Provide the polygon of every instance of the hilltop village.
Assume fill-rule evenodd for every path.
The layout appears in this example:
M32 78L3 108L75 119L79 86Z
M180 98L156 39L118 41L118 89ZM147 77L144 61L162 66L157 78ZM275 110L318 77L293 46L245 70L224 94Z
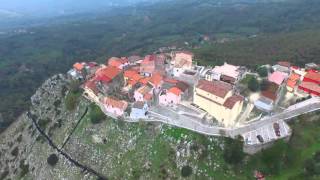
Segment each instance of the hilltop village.
M262 65L253 70L243 66L238 66L226 63L212 67L198 66L192 53L188 51L174 51L169 53L153 54L142 57L138 56L122 57L112 57L103 64L98 64L94 62L76 62L68 73L70 79L81 82L81 86L84 91L82 95L100 107L105 114L112 117L130 122L147 121L159 121L210 135L219 135L230 136L241 135L247 145L266 144L280 138L285 138L291 136L291 130L284 120L288 118L272 120L273 115L279 115L300 105L302 101L313 103L314 98L320 95L320 80L319 65L313 63L307 64L303 67L296 66L286 61L280 61L274 65ZM244 128L251 125L245 131Z

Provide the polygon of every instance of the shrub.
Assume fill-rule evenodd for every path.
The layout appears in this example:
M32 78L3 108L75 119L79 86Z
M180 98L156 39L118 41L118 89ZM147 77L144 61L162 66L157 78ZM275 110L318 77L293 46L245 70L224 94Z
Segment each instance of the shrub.
M181 176L184 177L189 177L192 173L192 168L189 166L184 166L181 170Z
M98 106L93 104L90 109L91 109L90 112L89 117L90 115L90 119L93 124L97 124L101 122L105 117L105 115Z
M77 93L81 91L80 86L81 82L77 80L72 80L69 84L69 88L72 93Z
M13 156L17 156L19 152L19 148L17 147L15 147L11 152L12 157Z
M241 163L245 155L243 151L243 143L240 139L240 137L238 137L238 138L234 140L235 139L227 138L225 140L225 145L223 155L224 160L228 163L233 164L237 164Z
M258 80L254 77L252 78L248 81L248 86L249 90L253 91L254 92L258 91L259 89L259 84Z
M57 164L58 160L58 156L55 154L51 154L47 159L47 163L52 166L55 166Z
M261 158L262 161L266 166L268 168L264 169L268 172L266 173L275 174L279 174L283 168L285 164L285 158L288 150L288 146L286 142L283 140L277 140L271 148L264 150L261 153Z
M319 176L320 174L320 164L319 160L320 156L320 152L316 152L316 153L311 159L307 159L304 163L304 165L305 173L309 176Z
M25 164L25 160L21 160L20 163L19 168L20 166L21 172L20 173L20 177L24 177L29 171L29 164Z
M75 109L77 105L78 101L78 97L80 96L78 92L78 94L71 92L69 92L66 98L65 104L67 109L67 110L71 111Z
M263 67L259 67L257 70L258 74L262 77L266 77L268 74L268 69L266 67L262 66Z
M47 126L51 121L51 119L47 118L45 119L41 119L38 121L39 127L43 130L44 130L48 127Z
M260 86L261 91L267 90L268 86L269 86L269 82L267 80L263 80L260 85Z

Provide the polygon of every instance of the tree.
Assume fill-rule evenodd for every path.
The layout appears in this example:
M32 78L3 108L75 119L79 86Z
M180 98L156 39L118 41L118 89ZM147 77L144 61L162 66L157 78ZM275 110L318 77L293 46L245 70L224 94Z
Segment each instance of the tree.
M91 107L90 110L90 114L89 114L91 122L94 124L97 124L101 122L105 117L105 115L97 105L93 104L89 107Z
M245 155L243 151L243 142L241 139L241 137L237 137L237 139L226 138L225 141L225 145L223 155L224 160L228 163L233 164L240 164L242 161Z
M51 154L47 159L47 163L52 166L55 166L57 164L58 160L58 156L55 154Z
M254 77L252 77L248 82L248 87L250 91L254 92L258 91L260 87L259 84L258 80Z
M189 177L192 173L192 168L189 166L183 166L181 170L181 176L184 177Z
M262 77L266 77L268 74L268 69L264 66L262 66L257 69L258 74Z
M262 91L267 90L268 86L269 86L269 82L266 80L262 80L261 84L260 85L260 90Z

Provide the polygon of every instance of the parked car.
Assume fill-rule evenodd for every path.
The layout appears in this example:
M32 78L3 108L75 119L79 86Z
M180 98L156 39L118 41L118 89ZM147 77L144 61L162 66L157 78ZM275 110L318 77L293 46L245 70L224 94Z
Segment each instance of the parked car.
M274 123L273 126L276 136L280 137L281 136L280 132L280 128L279 123Z
M258 139L260 143L263 143L264 141L263 137L261 135L257 135L257 139Z

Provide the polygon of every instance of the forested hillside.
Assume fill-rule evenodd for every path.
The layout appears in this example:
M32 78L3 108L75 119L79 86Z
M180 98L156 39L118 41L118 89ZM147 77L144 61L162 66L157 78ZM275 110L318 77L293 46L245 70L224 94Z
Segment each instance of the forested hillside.
M179 0L135 7L125 7L117 8L107 13L98 15L86 14L79 15L76 21L67 21L39 27L29 28L23 33L12 35L0 35L0 112L3 117L1 127L5 127L29 106L29 97L43 80L55 73L64 72L77 60L97 60L103 63L108 56L152 53L156 49L163 46L176 45L183 48L185 42L191 44L186 48L201 47L195 51L201 64L212 64L226 61L243 64L254 63L266 63L284 58L300 63L307 61L319 62L320 34L317 30L320 24L320 2L316 0L303 1L303 0L272 2L258 1L227 1L223 2L207 0L200 1L196 0L189 0L183 1ZM198 39L203 35L210 36L212 41L203 46ZM232 40L226 43L215 43L219 39L228 37ZM254 34L257 38L250 39Z

